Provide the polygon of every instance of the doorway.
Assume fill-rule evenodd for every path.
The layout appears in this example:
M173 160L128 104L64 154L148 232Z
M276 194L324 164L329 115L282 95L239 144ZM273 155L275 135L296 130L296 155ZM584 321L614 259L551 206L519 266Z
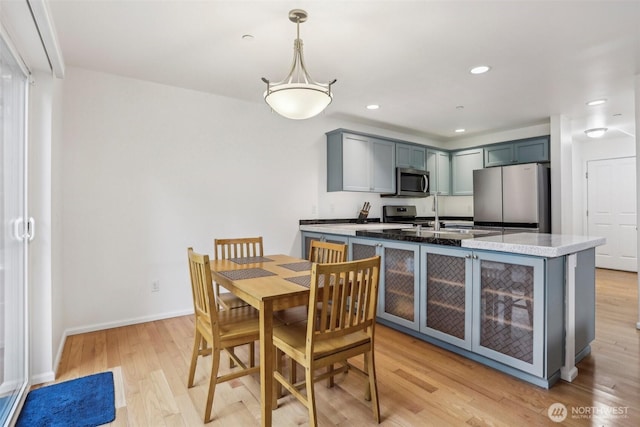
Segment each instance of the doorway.
M587 161L587 234L606 238L606 244L596 248L596 267L637 272L637 248L636 199L636 162L635 157L619 158Z

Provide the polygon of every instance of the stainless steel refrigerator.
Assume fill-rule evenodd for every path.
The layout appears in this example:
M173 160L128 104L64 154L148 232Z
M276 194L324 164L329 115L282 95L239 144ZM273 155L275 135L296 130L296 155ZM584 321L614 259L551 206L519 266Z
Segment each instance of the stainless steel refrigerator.
M473 171L473 185L474 225L483 226L530 229L542 233L550 233L551 229L549 167L543 164L530 163L525 164L486 168Z

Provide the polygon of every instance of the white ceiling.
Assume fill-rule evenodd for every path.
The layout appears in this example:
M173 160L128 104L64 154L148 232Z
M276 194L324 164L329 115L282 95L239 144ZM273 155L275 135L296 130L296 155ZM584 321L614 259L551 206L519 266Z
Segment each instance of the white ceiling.
M334 100L324 114L445 141L460 137L453 129L464 127L468 136L544 122L552 115L567 115L572 121L578 139L584 128L603 126L634 134L634 76L640 74L640 1L223 1L113 1L49 0L49 5L66 65L96 70L240 99L263 104L263 76L275 82L284 78L292 59L295 25L288 20L289 9L303 8L310 17L300 28L308 70L316 81L325 82L335 78ZM493 69L485 75L472 76L468 69L479 64L489 64ZM598 98L609 99L605 106L587 107L585 102ZM364 108L373 102L382 107L374 112ZM253 41L242 40L244 34L254 35Z

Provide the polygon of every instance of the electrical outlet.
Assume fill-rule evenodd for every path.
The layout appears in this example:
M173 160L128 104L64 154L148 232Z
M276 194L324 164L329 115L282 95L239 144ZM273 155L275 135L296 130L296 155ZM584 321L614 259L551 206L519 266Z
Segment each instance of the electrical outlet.
M159 280L154 280L152 283L151 287L151 291L154 292L159 292L160 290Z

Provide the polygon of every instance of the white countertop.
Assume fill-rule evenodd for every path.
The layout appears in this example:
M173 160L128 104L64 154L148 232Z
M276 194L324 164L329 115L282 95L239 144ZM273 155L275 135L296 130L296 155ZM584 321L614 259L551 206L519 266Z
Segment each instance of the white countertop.
M299 230L305 231L343 235L355 236L357 231L388 229L394 229L413 228L413 224L368 223L364 224L348 223L337 223L333 224L324 224L302 225L299 226Z
M532 233L517 233L511 234L478 237L461 241L461 246L467 248L488 250L521 254L545 257L549 258L562 256L603 245L606 243L606 239L601 237L554 234Z

